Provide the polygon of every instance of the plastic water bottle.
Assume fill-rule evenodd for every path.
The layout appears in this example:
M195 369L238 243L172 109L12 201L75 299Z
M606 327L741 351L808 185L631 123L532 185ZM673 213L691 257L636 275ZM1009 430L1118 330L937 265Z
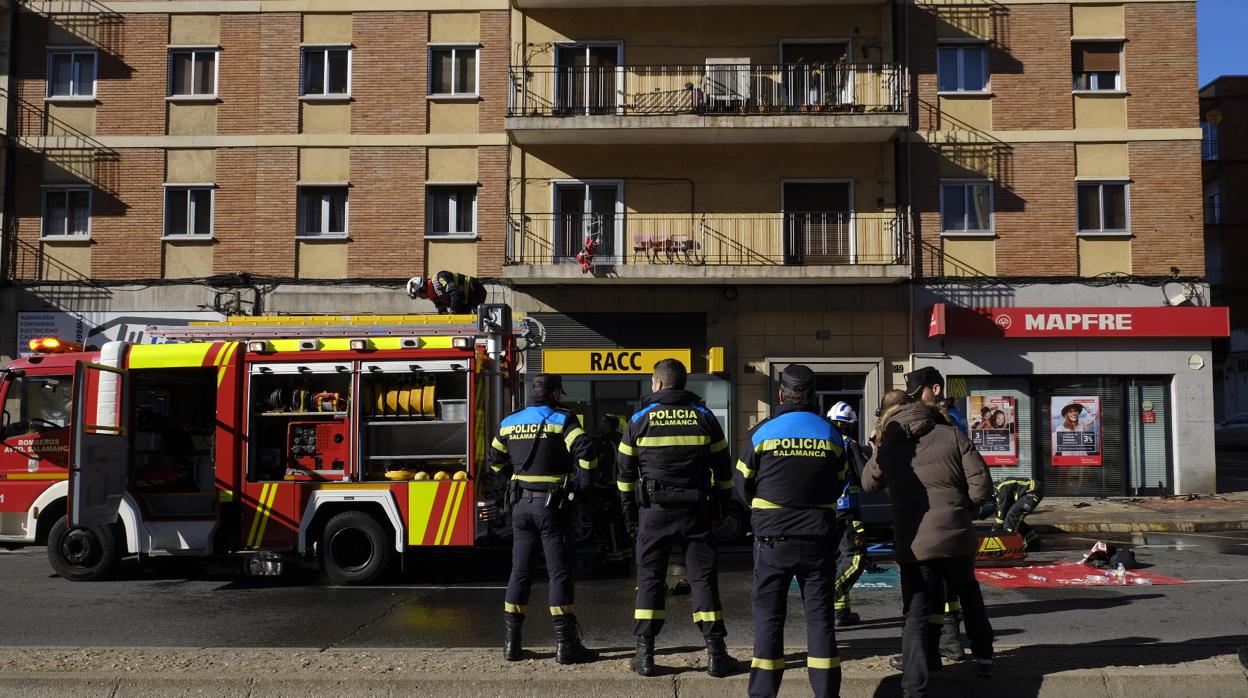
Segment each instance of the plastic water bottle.
M1151 579L1146 577L1134 577L1132 580L1132 584L1137 585L1152 585L1153 583Z
M1089 574L1087 577L1087 583L1091 585L1105 585L1107 581L1106 577L1100 574Z
M1114 576L1115 580L1118 585L1126 585L1127 583L1126 571L1123 563L1118 563L1118 564L1114 571Z
M1033 581L1042 582L1046 582L1049 580L1045 576L1033 573L1028 573L1027 578Z

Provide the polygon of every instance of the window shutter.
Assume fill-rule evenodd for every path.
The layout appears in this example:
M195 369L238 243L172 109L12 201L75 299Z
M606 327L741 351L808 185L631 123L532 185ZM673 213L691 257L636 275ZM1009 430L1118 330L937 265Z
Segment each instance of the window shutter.
M1095 42L1075 44L1072 54L1074 72L1117 72L1120 68L1120 47L1119 43Z

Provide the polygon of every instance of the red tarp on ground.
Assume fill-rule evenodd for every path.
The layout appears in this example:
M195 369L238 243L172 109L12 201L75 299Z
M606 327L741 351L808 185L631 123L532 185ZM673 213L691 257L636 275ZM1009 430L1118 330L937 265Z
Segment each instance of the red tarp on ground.
M976 576L980 582L1003 588L1046 588L1080 586L1118 586L1114 580L1107 578L1105 584L1097 584L1088 576L1098 576L1105 579L1105 570L1099 570L1080 563L1051 563L1009 568L977 569ZM1138 586L1138 579L1147 579L1153 585L1175 585L1188 583L1188 581L1140 570L1127 570L1127 586Z

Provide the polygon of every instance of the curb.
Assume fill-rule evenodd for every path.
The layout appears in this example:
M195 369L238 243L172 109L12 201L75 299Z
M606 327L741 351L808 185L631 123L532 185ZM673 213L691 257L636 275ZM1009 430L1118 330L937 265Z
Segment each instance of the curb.
M647 679L618 674L532 675L527 676L431 674L415 677L345 677L320 674L298 675L224 676L220 673L171 676L167 674L0 672L0 695L22 698L167 698L205 696L232 698L361 698L398 698L402 696L437 696L441 698L580 696L592 695L596 698L706 698L744 694L747 680L744 674L721 680L699 675L679 675ZM1182 666L1169 668L1148 667L1061 671L1046 675L1013 673L982 681L957 673L933 676L930 698L994 698L1007 695L1013 698L1155 698L1159 695L1181 695L1196 698L1241 698L1248 693L1248 674L1245 670ZM900 695L899 674L850 672L842 681L842 695L847 698ZM782 697L810 695L803 671L791 669L781 692Z
M1033 529L1040 533L1206 533L1236 531L1248 531L1248 520L1215 521L1121 522L1079 522L1029 523Z

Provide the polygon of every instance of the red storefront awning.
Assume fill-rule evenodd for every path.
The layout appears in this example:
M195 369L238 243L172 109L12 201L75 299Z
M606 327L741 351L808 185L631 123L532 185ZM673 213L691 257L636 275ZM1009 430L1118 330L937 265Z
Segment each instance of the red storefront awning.
M939 302L929 309L929 336L1024 338L1087 337L1229 337L1229 309L1223 307L1063 307L999 308L958 308Z

